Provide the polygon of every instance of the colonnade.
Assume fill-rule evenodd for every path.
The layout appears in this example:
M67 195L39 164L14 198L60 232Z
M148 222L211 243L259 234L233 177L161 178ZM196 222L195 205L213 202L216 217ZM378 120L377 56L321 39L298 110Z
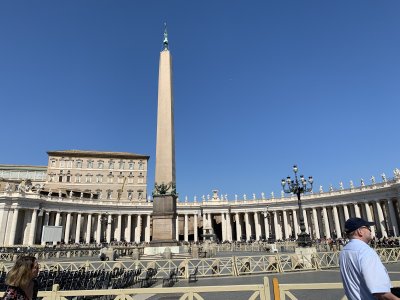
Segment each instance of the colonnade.
M9 206L0 203L0 245L15 245L19 244L30 245L40 244L43 226L62 226L62 240L66 243L82 243L122 241L131 242L150 242L152 233L151 215L152 203L147 203L137 210L127 207L117 212L113 212L111 206L108 213L103 207L101 212L79 210L79 205L76 212L69 211L67 202L65 210L58 209L26 208L11 201ZM201 241L204 228L212 228L220 241L232 241L255 240L272 238L278 240L295 239L300 231L299 213L297 201L290 201L270 203L265 201L250 205L246 203L214 203L212 207L202 203L184 204L178 204L178 217L176 221L176 239L186 241ZM376 226L372 227L372 234L377 237L399 236L400 204L397 197L392 197L384 199L377 197L366 200L364 195L356 200L338 201L338 199L318 199L318 201L303 201L303 215L306 231L313 239L326 238L343 238L344 224L349 217L360 217L375 222Z
M151 236L151 218L150 214L122 214L71 212L49 211L34 209L13 208L12 209L0 211L0 224L4 224L0 240L0 244L7 245L12 245L19 244L30 245L41 244L41 239L43 226L61 226L62 230L61 239L66 243L95 243L116 241L137 242L150 242ZM4 218L8 221L3 223Z

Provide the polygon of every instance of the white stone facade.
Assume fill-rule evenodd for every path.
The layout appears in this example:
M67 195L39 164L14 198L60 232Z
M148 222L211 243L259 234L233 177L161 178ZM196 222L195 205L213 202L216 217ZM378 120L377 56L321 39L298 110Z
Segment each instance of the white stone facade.
M69 242L79 241L84 243L106 241L147 242L151 240L151 224L152 202L132 202L126 199L120 201L61 197L54 195L50 197L32 193L10 192L0 191L0 245L31 245L40 243L41 229L43 225L62 225L64 241ZM283 240L299 234L299 227L297 198L293 197L243 200L205 200L198 202L178 202L177 239L188 241L200 241L203 224L211 225L220 240L234 241L243 239L247 240L272 237ZM342 237L345 220L350 217L360 216L376 223L373 234L379 237L399 236L400 196L400 177L395 178L378 183L334 191L304 195L302 199L306 228L313 238L327 238Z

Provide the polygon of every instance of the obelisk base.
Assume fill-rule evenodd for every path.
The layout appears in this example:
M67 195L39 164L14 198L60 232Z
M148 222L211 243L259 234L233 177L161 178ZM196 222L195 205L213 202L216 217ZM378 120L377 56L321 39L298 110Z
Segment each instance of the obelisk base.
M178 242L176 239L176 220L177 216L176 211L176 200L177 196L173 195L154 195L153 198L153 216L152 214L153 226L152 240L149 246L154 247L177 246Z

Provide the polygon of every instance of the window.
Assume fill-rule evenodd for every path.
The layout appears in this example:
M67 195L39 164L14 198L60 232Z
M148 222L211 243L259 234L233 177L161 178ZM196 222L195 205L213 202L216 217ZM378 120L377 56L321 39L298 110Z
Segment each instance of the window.
M129 162L129 170L134 170L134 162Z
M138 198L139 200L143 199L143 191L138 191Z
M66 178L66 182L69 182L67 183L71 182L71 178L70 171L68 171Z
M87 163L87 168L88 168L92 169L93 167L93 160L88 160Z
M60 168L64 168L65 166L65 162L63 158L61 161L60 159Z
M104 167L104 163L101 159L99 162L98 160L98 167L99 169L103 169Z
M55 167L56 165L56 161L55 160L51 160L51 167Z
M93 175L89 174L87 175L86 176L86 183L91 183L92 181L92 176Z
M107 190L107 199L112 199L112 190Z
M59 182L62 182L63 180L63 176L61 175L59 175Z
M127 195L128 199L131 200L132 200L133 192L132 190L128 190Z
M75 178L75 182L77 183L81 183L81 175L79 174L77 174Z
M66 164L67 168L72 168L72 160L68 160L67 162L66 160Z
M134 178L132 177L128 177L128 182L129 184L133 184L134 180Z
M124 181L124 177L122 176L118 176L118 183L123 183Z
M143 170L144 166L144 164L142 160L140 160L138 164L139 166L139 170Z
M81 161L80 159L76 161L76 168L82 168L82 159Z
M144 179L142 178L138 178L138 182L139 184L143 184L144 183Z
M109 175L108 178L108 183L113 183L114 179L112 175Z
M100 175L100 174L96 176L96 182L98 183L102 183L103 181L103 175Z
M109 161L109 169L114 169L114 162L113 161Z
M124 169L124 162L123 161L119 161L119 169Z

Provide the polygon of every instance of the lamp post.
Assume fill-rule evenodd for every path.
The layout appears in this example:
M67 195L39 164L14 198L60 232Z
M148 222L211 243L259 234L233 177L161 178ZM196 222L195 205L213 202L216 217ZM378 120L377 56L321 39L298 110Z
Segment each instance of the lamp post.
M297 175L298 169L297 165L293 165L293 169L295 176L294 180L289 176L281 181L282 186L284 193L292 193L297 195L299 210L300 230L302 231L298 234L298 238L297 242L299 247L307 247L311 246L311 240L310 235L306 233L306 229L305 225L301 200L301 194L312 191L313 179L310 175L307 181L303 175L300 175L300 182Z

